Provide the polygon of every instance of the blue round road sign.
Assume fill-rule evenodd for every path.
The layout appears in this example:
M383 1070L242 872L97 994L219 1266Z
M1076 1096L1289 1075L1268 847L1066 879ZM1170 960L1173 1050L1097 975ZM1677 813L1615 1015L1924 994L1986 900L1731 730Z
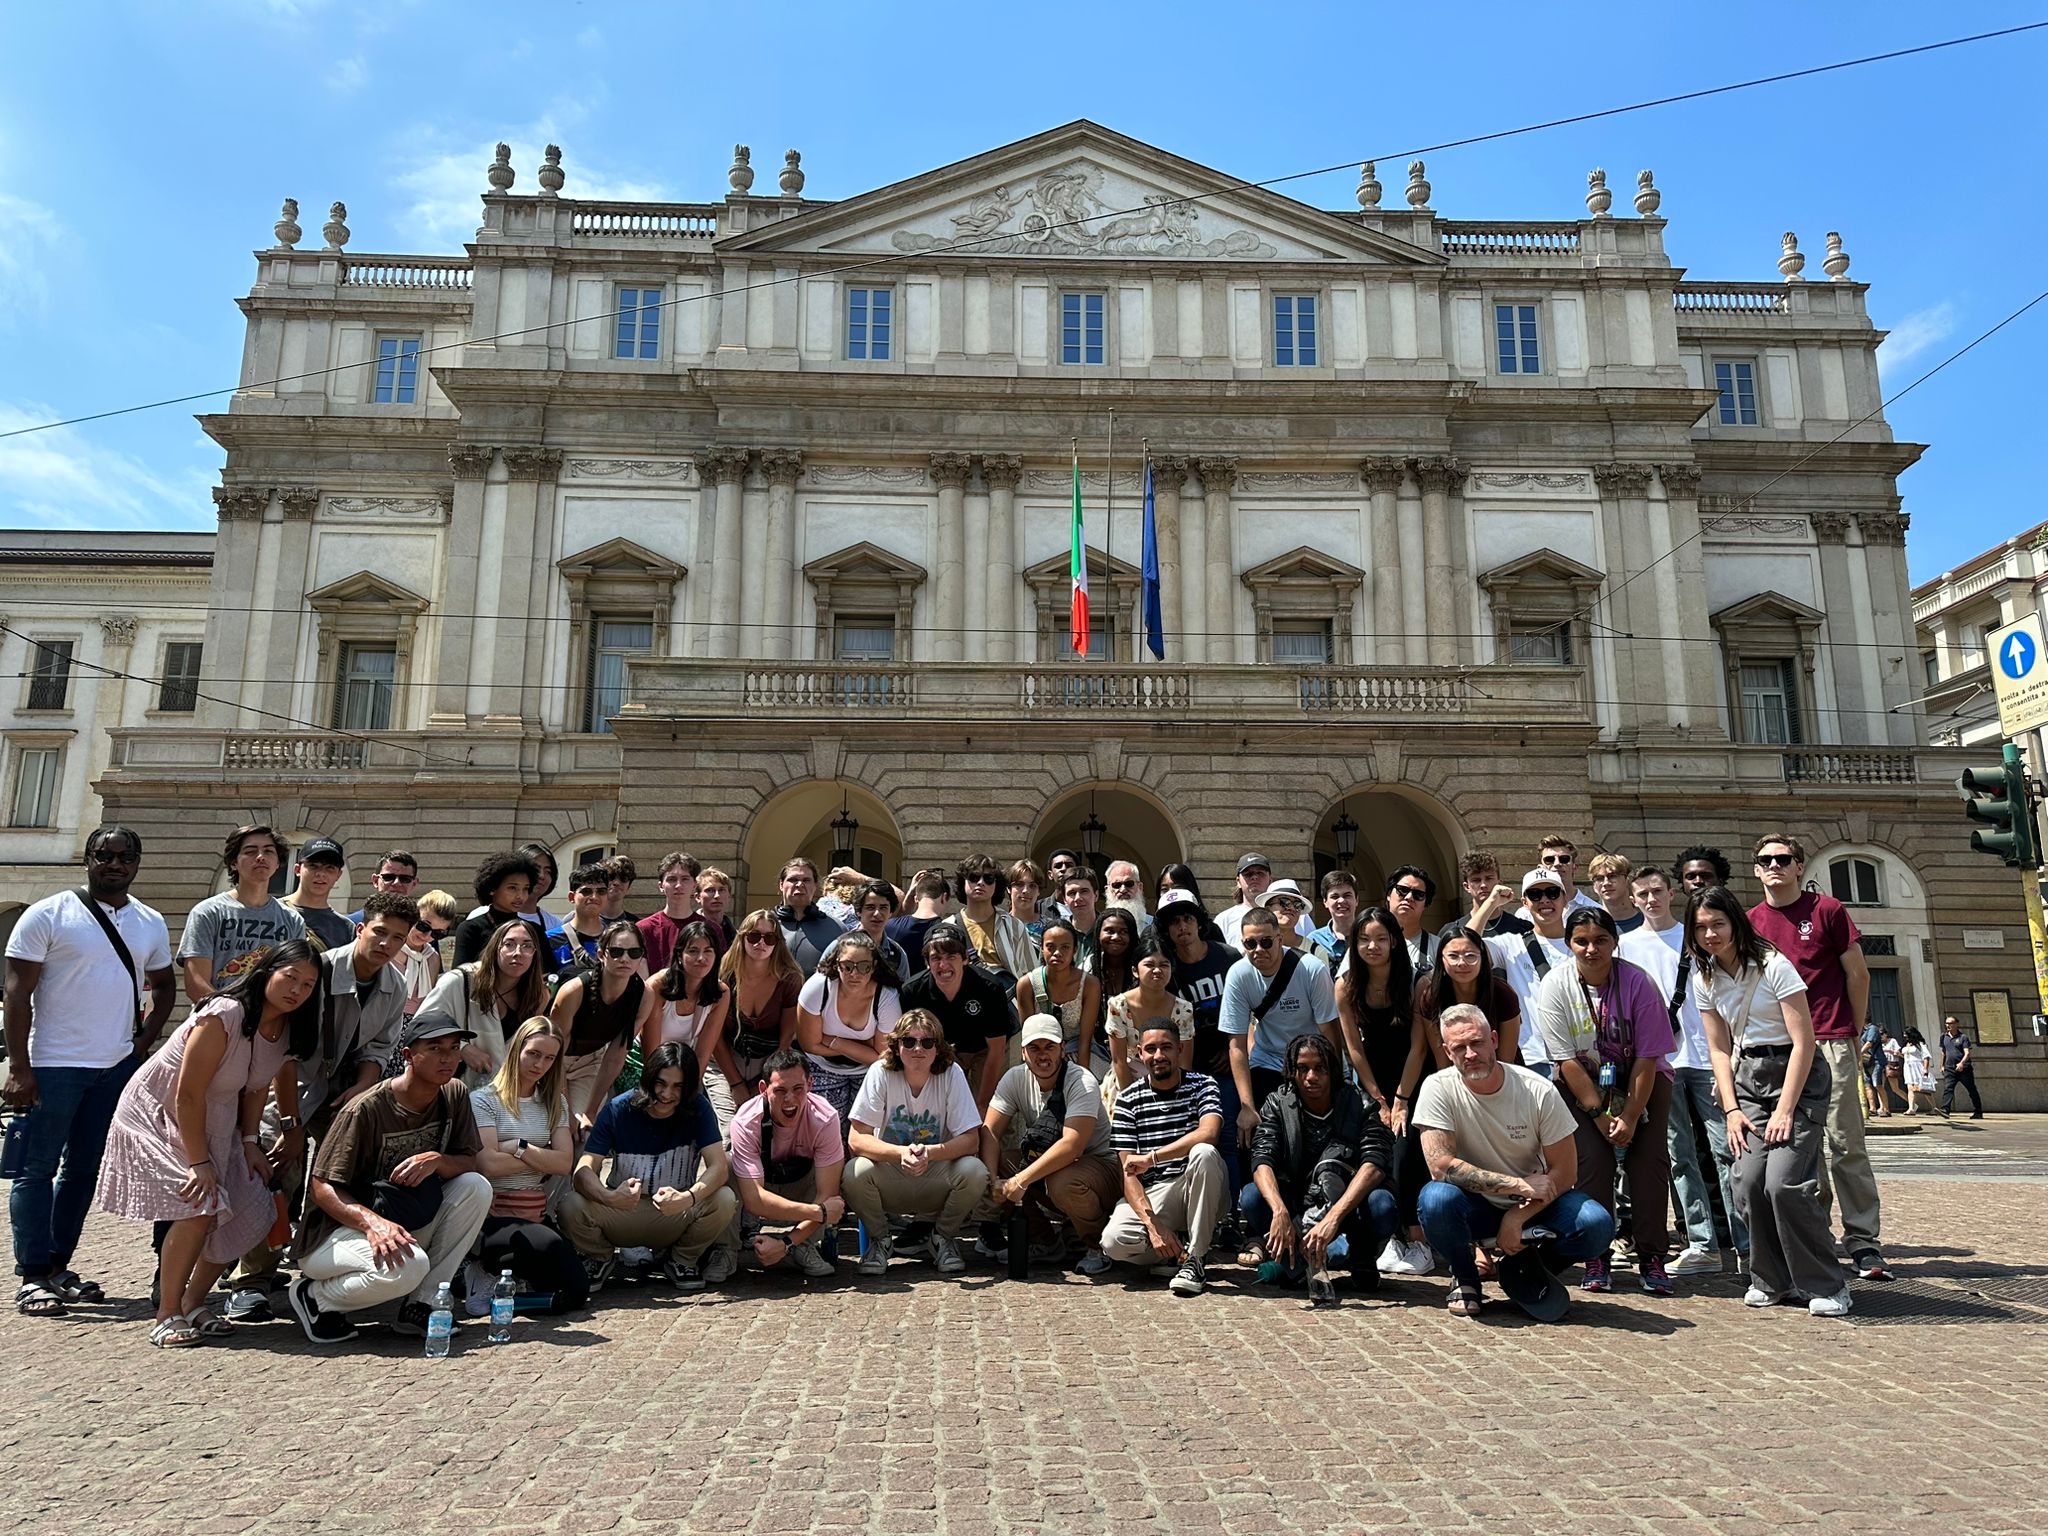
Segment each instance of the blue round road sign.
M2033 668L2037 658L2037 647L2031 637L2023 631L2017 631L2006 637L1999 647L1999 665L2004 674L2015 681L2025 679Z

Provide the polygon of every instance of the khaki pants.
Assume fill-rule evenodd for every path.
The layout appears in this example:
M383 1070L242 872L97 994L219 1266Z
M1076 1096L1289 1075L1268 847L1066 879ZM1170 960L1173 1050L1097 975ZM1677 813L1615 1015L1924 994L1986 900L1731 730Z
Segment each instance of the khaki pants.
M1034 1237L1049 1235L1049 1225L1041 1212L1047 1202L1067 1219L1082 1242L1090 1246L1099 1246L1109 1213L1118 1203L1121 1187L1120 1165L1113 1158L1083 1153L1080 1158L1034 1183L1025 1203L1031 1213ZM1004 1148L999 1155L1000 1176L1007 1178L1021 1170L1027 1162L1015 1148ZM1006 1220L1011 1207L992 1200L986 1200L975 1216L982 1221Z
M1842 1245L1852 1259L1880 1247L1880 1203L1876 1180L1866 1150L1859 1050L1854 1040L1822 1040L1818 1042L1819 1054L1833 1075L1818 1185L1822 1211L1827 1212L1832 1199L1838 1202Z
M1208 1251L1222 1210L1227 1180L1222 1156L1212 1144L1201 1144L1190 1152L1184 1172L1169 1181L1147 1187L1146 1196L1157 1223L1184 1238L1189 1253L1198 1260ZM1161 1262L1164 1257L1147 1242L1144 1225L1128 1201L1118 1201L1100 1240L1104 1254L1113 1260L1147 1266Z
M930 1164L924 1174L912 1178L895 1163L881 1163L858 1155L847 1162L844 1180L844 1198L873 1236L886 1233L891 1216L931 1219L942 1237L957 1238L988 1191L988 1171L980 1159L974 1156Z
M648 1246L664 1257L693 1265L721 1239L730 1236L739 1202L728 1184L685 1211L666 1215L656 1211L651 1194L643 1195L635 1208L622 1210L590 1200L573 1188L563 1198L560 1209L561 1226L580 1254L590 1258L609 1259L621 1248Z

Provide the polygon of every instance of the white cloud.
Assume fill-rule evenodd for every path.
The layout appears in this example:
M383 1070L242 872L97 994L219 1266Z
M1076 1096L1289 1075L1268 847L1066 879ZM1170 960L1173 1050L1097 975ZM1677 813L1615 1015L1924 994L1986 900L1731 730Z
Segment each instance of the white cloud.
M49 208L0 191L0 293L7 294L7 302L0 305L0 331L24 314L41 316L48 311L50 296L48 273L67 235L63 226Z
M615 177L598 162L578 158L572 132L586 115L579 106L554 107L533 122L481 140L462 143L453 130L424 130L407 135L406 142L428 146L393 175L393 185L408 201L402 212L397 242L381 249L441 249L470 240L481 220L480 196L489 188L486 176L498 141L509 143L517 178L512 191L525 194L537 190L536 173L546 143L562 145L566 196L603 200L670 201L675 195L659 183Z
M369 72L367 62L363 56L359 53L339 59L331 69L326 81L328 89L338 95L355 94L367 81Z
M1891 374L1947 339L1955 329L1958 317L1956 306L1952 301L1945 300L1907 316L1891 329L1876 355L1881 373Z
M132 455L94 442L77 428L56 428L22 436L0 437L0 521L7 525L105 530L212 527L214 520L210 494L221 453L210 441L186 464L165 471ZM41 401L0 402L0 434L54 419L61 414Z

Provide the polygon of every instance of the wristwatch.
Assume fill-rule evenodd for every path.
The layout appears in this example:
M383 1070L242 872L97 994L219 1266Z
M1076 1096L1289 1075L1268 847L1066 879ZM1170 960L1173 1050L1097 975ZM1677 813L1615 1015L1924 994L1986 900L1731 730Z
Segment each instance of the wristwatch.
M524 1137L518 1139L514 1156L523 1161L530 1145Z

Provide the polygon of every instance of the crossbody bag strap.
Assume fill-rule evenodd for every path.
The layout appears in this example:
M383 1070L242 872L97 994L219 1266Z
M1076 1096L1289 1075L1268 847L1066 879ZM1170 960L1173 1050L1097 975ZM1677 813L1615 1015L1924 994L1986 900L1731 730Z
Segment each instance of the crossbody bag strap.
M1532 931L1523 933L1521 937L1526 952L1539 979L1547 976L1554 962L1547 946L1540 942L1535 933Z
M131 952L112 922L86 887L80 887L74 893L95 920L111 944L115 952L137 989L136 1019L138 1032L144 1015L141 1000L142 978L138 972Z
M1269 981L1261 1000L1251 1011L1253 1022L1262 1022L1264 1018L1277 1004L1285 992L1300 964L1300 958L1295 951L1288 949L1283 952L1279 968Z

